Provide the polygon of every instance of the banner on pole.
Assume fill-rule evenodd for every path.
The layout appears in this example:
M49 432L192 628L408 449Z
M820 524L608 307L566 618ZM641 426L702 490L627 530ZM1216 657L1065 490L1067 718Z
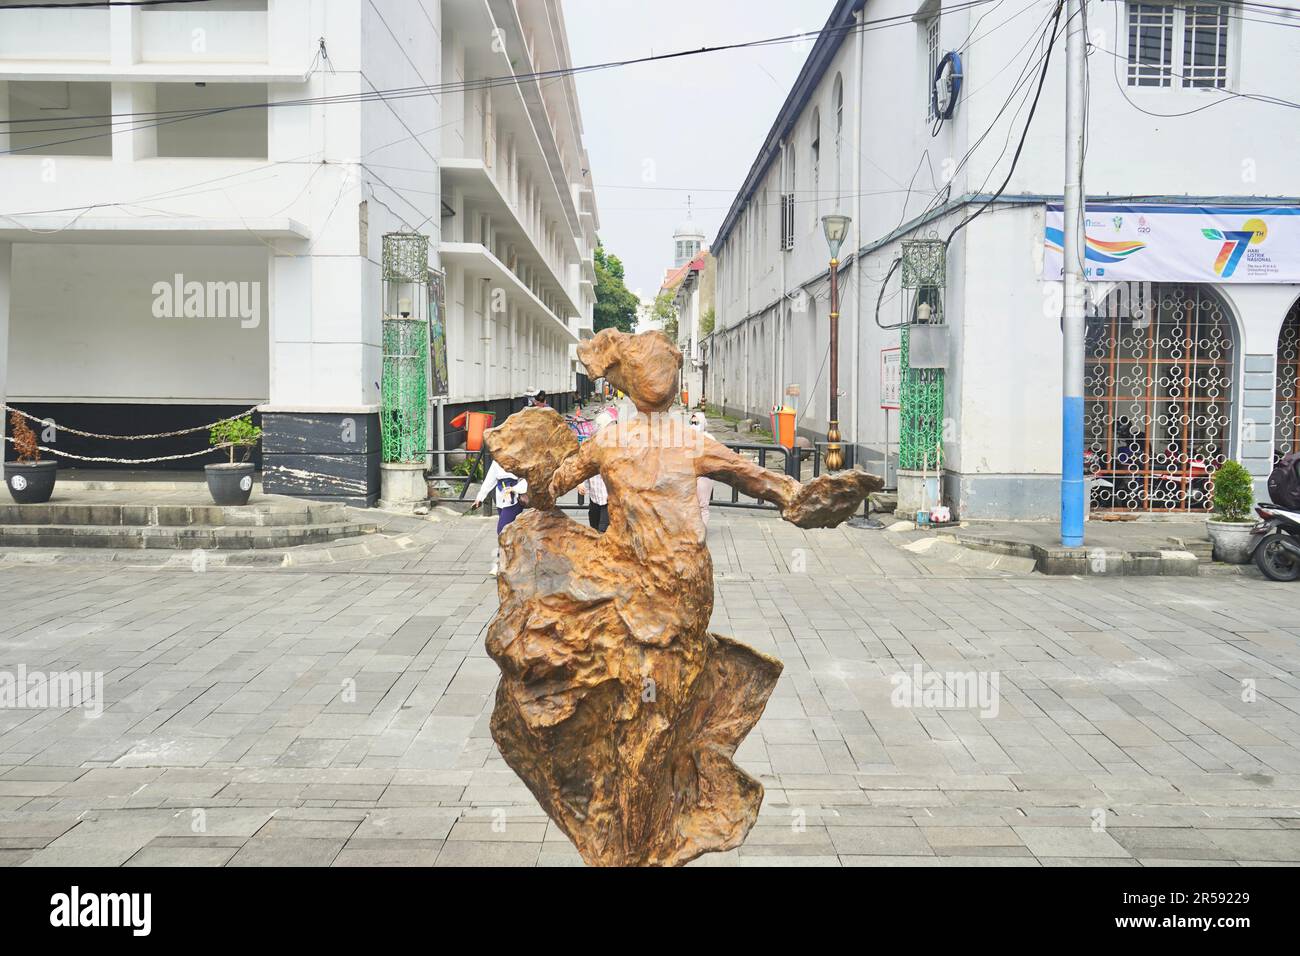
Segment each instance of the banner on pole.
M1276 283L1300 281L1300 207L1208 206L1157 204L1088 204L1085 213L1084 273L1087 280L1223 283ZM1063 274L1063 205L1046 205L1043 279L1060 280Z

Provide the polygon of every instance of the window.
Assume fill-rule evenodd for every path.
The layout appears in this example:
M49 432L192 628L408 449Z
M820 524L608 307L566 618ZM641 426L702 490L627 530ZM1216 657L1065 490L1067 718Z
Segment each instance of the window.
M1227 84L1228 8L1226 4L1197 4L1184 7L1183 56L1183 86L1188 87L1223 88Z
M1224 88L1227 84L1227 60L1229 13L1227 5L1218 3L1188 3L1166 4L1130 3L1128 10L1128 82L1130 86L1161 88Z
M820 170L820 109L814 108L812 116L811 136L812 190L811 198L813 214L812 218L815 229L818 218L818 209Z
M15 81L8 82L7 94L0 88L0 111L10 122L1 128L9 132L9 148L19 155L45 155L112 156L112 137L96 129L73 132L80 124L69 125L69 118L92 116L102 117L111 114L111 84L106 82Z
M267 84L214 83L205 87L182 83L158 83L154 107L161 116L177 116L198 111L198 117L183 122L159 123L156 132L156 154L162 157L266 158L268 154L268 111L262 108L238 109L240 105L266 103L269 99Z
M927 117L931 119L935 118L933 99L931 93L940 60L939 37L940 15L937 11L933 16L926 19L923 23L925 32L926 54L926 73L924 78L923 89L925 94Z
M842 190L842 147L844 112L843 91L842 77L837 73L834 84L833 100L835 109L834 172L834 184L835 206L836 212L840 210Z
M793 250L794 246L795 182L796 182L795 151L792 145L786 147L786 162L784 190L780 197L780 226L779 249L785 251Z

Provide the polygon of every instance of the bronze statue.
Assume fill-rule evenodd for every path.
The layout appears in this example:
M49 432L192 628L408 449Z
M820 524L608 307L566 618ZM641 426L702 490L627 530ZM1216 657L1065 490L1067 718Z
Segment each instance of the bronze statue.
M608 328L579 347L579 357L593 377L604 377L631 397L640 414L607 426L579 446L558 412L528 408L487 432L488 448L504 468L528 480L530 508L500 535L499 610L488 630L487 649L502 671L490 728L503 755L590 865L681 865L702 854L739 846L756 820L763 789L731 760L736 748L759 718L782 669L779 661L707 629L713 607L713 572L696 494L696 477L709 476L781 507L783 518L803 528L834 526L849 517L882 480L859 470L822 476L806 484L759 466L685 425L683 416L670 414L682 355L661 332L628 335ZM603 536L555 507L556 498L599 471L608 489L609 527Z

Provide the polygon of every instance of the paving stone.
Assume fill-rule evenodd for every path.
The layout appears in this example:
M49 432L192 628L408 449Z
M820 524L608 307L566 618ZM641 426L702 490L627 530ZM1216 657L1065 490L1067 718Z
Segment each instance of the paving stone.
M245 843L229 861L228 866L270 866L283 867L306 866L329 866L346 842L342 839L309 838L301 837L265 837L257 836Z
M791 529L770 515L717 510L709 536L718 582L713 628L783 657L787 670L737 760L767 787L759 823L740 849L707 856L691 865L1268 865L1300 862L1300 687L1284 675L1300 672L1300 632L1285 605L1258 601L1258 583L1245 578L1054 578L930 558L899 546L918 537ZM295 567L213 562L207 575L112 562L17 564L0 555L0 586L11 598L0 626L0 671L22 664L103 672L107 707L98 721L77 713L0 711L0 865L222 865L294 860L310 865L581 865L581 859L497 753L487 725L497 673L483 646L483 632L495 608L495 582L485 575L494 538L492 521L473 518L403 525L401 559L313 546L294 552ZM923 671L999 673L998 711L893 705L893 676ZM1256 675L1260 697L1253 705L1240 700L1241 675ZM809 573L791 574L789 554L802 548ZM1105 810L1105 833L1091 830L1097 809Z
M1083 827L1022 827L1014 827L1016 833L1035 856L1086 857L1130 857L1129 852L1106 833Z

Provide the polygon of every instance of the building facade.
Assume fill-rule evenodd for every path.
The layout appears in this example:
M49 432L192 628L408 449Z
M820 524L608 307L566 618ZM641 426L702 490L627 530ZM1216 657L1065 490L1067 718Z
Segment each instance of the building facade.
M819 220L830 212L853 217L840 258L840 425L860 465L877 470L900 453L899 411L891 408L901 324L940 324L938 420L946 500L964 517L1050 518L1059 514L1062 354L1058 252L1064 157L1064 37L1058 38L1020 157L1012 163L1038 81L1057 4L1046 0L1012 16L926 0L843 0L836 4L711 247L718 261L717 328L706 344L707 398L734 413L762 416L796 384L799 431L819 441L828 429L828 249ZM1300 54L1300 18L1284 10L1249 18L1227 4L1092 2L1087 7L1090 40L1086 167L1089 309L1085 380L1087 462L1095 507L1141 512L1206 511L1213 470L1227 458L1241 459L1262 482L1277 456L1297 446L1298 306L1297 206L1299 129L1290 110L1266 97L1298 98L1290 67ZM920 249L941 252L942 276L932 287L906 287L904 257ZM963 76L951 115L931 95L934 77L951 73L956 59ZM1225 274L1224 248L1242 264Z
M8 403L53 421L49 447L74 455L61 463L112 467L98 458L167 458L146 467L200 467L214 457L173 457L201 450L208 438L201 430L141 444L59 433L58 424L110 436L179 431L255 407L264 428L261 456L265 491L372 504L378 492L383 236L414 232L428 237L430 280L446 335L447 394L429 404L430 425L468 407L507 414L529 388L544 388L563 405L577 389L575 345L591 328L597 219L577 100L571 77L540 85L527 77L569 65L560 1L219 0L199 5L31 10L0 0L0 391ZM460 437L448 428L441 438L450 448Z
M682 386L688 406L695 406L702 399L704 392L704 370L702 341L710 330L709 326L715 314L716 261L706 249L699 252L686 262L668 273L660 293L672 295L672 305L677 321L677 344L683 355Z

